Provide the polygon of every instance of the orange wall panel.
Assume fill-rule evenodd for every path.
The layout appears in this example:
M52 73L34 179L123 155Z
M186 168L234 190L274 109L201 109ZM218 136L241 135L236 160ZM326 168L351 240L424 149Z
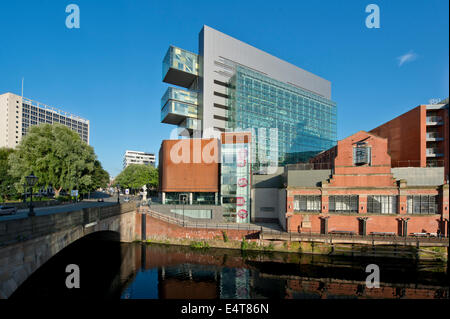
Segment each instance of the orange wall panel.
M164 140L161 145L159 161L160 185L160 191L167 192L219 192L219 146L218 139L194 139Z

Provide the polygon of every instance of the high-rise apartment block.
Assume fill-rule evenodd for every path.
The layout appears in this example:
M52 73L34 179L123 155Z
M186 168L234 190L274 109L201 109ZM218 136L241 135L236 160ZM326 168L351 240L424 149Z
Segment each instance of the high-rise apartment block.
M5 147L14 148L26 134L30 126L46 123L50 124L57 123L63 124L79 134L80 138L89 145L89 121L80 117L29 99L12 93L0 94L0 147Z
M331 100L331 83L324 79L209 27L205 25L199 35L198 55L174 46L170 46L163 61L163 81L178 86L168 88L161 101L161 121L187 130L190 135L196 130L200 131L202 137L211 137L217 132L229 132L248 131L252 133L252 152L255 160L253 168L257 170L267 165L275 166L307 160L314 155L335 145L337 136L336 119L336 103Z
M148 165L155 166L155 154L151 153L148 153L140 151L136 151L126 150L123 161L123 167L124 169L128 166L132 164Z
M450 139L449 134L449 103L448 98L436 104L420 105L401 115L370 131L372 133L388 139L388 147L392 162L392 167L445 167L445 177L448 182L449 178L449 143Z

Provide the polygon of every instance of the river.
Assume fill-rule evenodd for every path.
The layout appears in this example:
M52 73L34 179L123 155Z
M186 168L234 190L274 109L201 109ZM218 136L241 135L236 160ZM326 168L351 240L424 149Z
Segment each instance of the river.
M56 255L33 274L11 297L12 299L29 298L134 299L173 299L248 298L307 299L374 298L393 299L400 298L449 299L449 287L447 264L440 262L415 262L410 260L338 257L272 252L242 252L238 250L214 249L198 249L187 247L156 244L124 243L87 239L77 241ZM65 283L68 275L65 271L67 264L79 265L80 272L80 289L68 289ZM366 267L371 264L377 265L380 270L380 288L370 288L366 286Z

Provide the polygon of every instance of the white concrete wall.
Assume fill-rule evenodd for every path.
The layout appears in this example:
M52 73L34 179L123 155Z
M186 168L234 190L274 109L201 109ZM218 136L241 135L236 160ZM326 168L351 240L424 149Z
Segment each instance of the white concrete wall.
M433 186L442 185L444 182L444 167L407 167L403 168L392 168L391 170L393 175L395 179L400 180L406 180L408 186Z
M0 96L0 147L6 147L13 148L21 141L22 137L22 97L11 93L6 93L1 95Z
M255 219L256 220L267 219L271 219L273 220L278 219L279 209L279 198L278 200L279 192L279 188L253 188L252 191L253 202L252 209Z

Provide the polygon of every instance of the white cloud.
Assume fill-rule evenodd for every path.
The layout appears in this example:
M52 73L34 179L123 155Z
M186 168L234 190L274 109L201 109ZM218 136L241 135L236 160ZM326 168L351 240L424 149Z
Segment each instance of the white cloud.
M417 59L418 55L411 50L411 51L405 54L398 57L397 58L399 61L399 67L403 65L404 63L411 62Z

